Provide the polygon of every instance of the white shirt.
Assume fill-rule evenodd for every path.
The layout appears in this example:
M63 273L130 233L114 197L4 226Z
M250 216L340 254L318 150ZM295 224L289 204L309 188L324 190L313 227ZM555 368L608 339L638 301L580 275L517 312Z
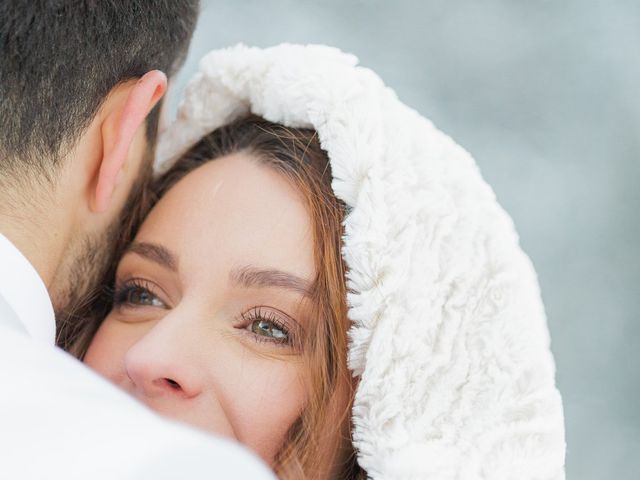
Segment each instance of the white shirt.
M53 309L44 284L31 263L0 233L0 479L116 480L121 479L222 479L226 478L273 479L273 475L258 459L237 444L205 434L163 419L87 368L80 362L54 346L55 324Z
M5 236L0 233L0 294L19 319L31 338L51 345L55 343L55 322L54 311L46 287L35 269L31 264L22 254Z

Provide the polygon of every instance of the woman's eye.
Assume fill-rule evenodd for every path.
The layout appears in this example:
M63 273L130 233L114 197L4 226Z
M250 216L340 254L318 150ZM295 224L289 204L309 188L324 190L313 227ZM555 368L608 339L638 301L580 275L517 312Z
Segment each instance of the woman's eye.
M240 327L250 335L252 339L258 342L263 342L285 347L287 346L294 347L297 342L298 334L296 328L296 321L285 314L281 312L277 313L271 309L260 307L255 307L241 314Z
M278 326L273 322L263 319L256 319L251 323L250 328L253 333L259 336L271 338L280 342L286 342L288 338L288 333L282 328Z
M117 305L146 306L162 308L166 308L165 303L161 300L149 289L139 285L132 285L126 286L125 286L117 290L114 303Z
M162 307L163 303L149 291L143 288L136 288L138 287L130 289L128 293L127 298L127 302L135 305L154 306Z

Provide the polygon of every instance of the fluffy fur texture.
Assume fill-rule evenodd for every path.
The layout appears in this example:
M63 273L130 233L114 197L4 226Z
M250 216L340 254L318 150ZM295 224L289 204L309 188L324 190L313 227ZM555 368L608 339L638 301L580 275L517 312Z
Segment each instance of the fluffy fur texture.
M493 480L564 480L565 441L561 398L554 384L554 367L545 315L534 270L519 246L512 220L499 205L491 188L484 182L472 157L424 118L400 102L371 70L357 66L357 58L330 47L283 45L265 50L240 46L207 54L185 92L176 123L160 138L159 157L166 165L208 132L250 112L287 126L314 128L331 160L334 193L349 205L343 251L347 265L351 327L350 367L360 380L353 407L354 439L360 464L372 479Z

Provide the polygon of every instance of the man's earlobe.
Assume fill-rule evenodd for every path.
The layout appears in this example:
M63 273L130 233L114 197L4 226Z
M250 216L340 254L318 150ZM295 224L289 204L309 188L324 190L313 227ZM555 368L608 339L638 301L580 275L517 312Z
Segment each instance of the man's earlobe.
M129 89L128 94L122 106L116 109L112 114L117 116L110 141L104 143L104 152L96 183L93 210L97 212L103 212L108 209L113 192L120 179L122 170L127 160L129 149L138 130L143 127L146 117L165 93L167 88L167 81L166 74L157 70L146 73Z

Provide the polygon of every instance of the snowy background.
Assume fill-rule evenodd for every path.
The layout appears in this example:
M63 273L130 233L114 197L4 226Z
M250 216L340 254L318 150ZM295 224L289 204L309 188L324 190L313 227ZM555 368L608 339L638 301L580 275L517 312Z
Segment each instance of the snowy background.
M564 398L567 432L567 479L572 480L638 480L640 470L640 186L640 0L203 0L203 10L187 64L173 84L169 112L175 111L177 96L197 66L197 60L210 49L241 43L264 47L283 42L330 44L358 55L362 64L374 70L406 101L473 153L483 173L515 221L523 247L536 264L548 315L557 370L557 381Z

